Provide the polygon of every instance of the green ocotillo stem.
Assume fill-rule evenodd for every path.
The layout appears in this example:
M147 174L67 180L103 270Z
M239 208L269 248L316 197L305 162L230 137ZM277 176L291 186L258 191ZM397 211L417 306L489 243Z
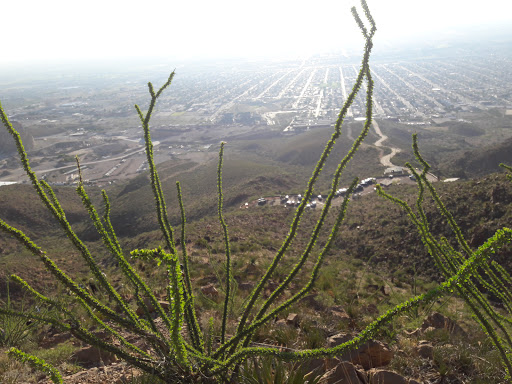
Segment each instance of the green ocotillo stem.
M224 142L221 142L220 146L218 167L217 174L218 198L218 217L223 230L223 234L225 247L226 263L226 283L225 296L222 320L221 337L221 344L223 344L225 340L225 336L231 290L232 273L231 266L231 253L228 229L223 216L223 201L222 178L222 172L224 148Z
M308 200L311 196L316 182L332 150L337 139L341 134L341 129L344 119L358 92L367 73L372 45L372 39L376 29L373 19L369 19L372 26L370 34L367 33L358 15L356 20L360 28L363 27L366 40L365 49L362 61L362 65L352 90L340 111L338 118L335 124L334 131L316 165L312 175L308 183L303 200L298 207L288 233L283 243L264 275L251 293L247 304L242 315L236 331L237 333L243 330L247 320L264 286L274 272L282 258L287 251L295 237L304 211ZM352 14L357 15L356 7L352 7ZM363 0L363 8L367 6Z
M186 244L186 219L180 182L176 182L176 184L181 216L181 240L182 256L184 279L185 283L184 292L186 297L185 302L185 313L187 322L190 332L194 347L202 352L204 351L203 340L195 310L195 300L190 279L189 260Z

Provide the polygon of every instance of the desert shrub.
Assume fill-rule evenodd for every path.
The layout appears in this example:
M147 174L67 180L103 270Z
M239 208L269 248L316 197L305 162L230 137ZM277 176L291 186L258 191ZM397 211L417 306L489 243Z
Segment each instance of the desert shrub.
M164 382L156 376L148 374L143 374L143 375L128 377L130 378L121 378L121 380L119 384L162 384L166 383Z
M56 384L63 384L62 378L60 372L51 365L47 363L43 360L35 356L27 354L13 347L7 352L10 357L16 360L26 363L30 366L36 369L48 374L53 382Z
M295 363L286 363L266 357L261 359L250 359L243 364L240 377L242 382L246 384L272 384L276 383L289 384L314 384L319 382L321 378L321 373L317 370L312 371L306 366Z
M40 325L39 321L34 321L30 319L20 317L7 313L0 312L0 347L20 347L32 337L34 332ZM9 282L7 282L6 296L4 301L0 299L0 303L8 310L13 310L15 309L30 314L30 313L35 314L39 312L39 308L29 305L23 297L16 307L11 299L9 287Z

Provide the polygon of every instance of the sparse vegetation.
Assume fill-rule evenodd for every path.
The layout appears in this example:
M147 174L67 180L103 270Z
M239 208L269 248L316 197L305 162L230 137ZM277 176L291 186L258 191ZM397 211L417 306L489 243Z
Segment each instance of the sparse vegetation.
M39 325L37 321L28 320L20 317L12 316L8 314L0 313L0 347L19 347L25 344L33 334L34 329ZM36 313L38 308L28 308L25 300L23 299L15 306L11 299L9 289L9 284L7 281L7 293L5 301L0 299L0 304L4 306L6 309L11 310L16 309L22 312L31 313Z
M77 235L50 185L38 179L31 169L20 137L1 108L2 122L14 137L24 168L40 198L89 268L90 279L81 280L70 276L22 231L0 220L0 228L18 241L43 262L46 268L69 296L44 294L16 274L10 278L26 290L42 308L51 312L36 313L17 310L7 305L0 308L0 316L11 319L36 321L45 323L112 354L145 372L136 382L230 382L317 382L321 378L305 364L298 369L298 363L314 359L338 356L378 336L398 344L400 327L417 322L419 309L428 307L444 296L456 293L466 304L486 335L488 353L501 363L508 378L512 370L510 320L512 309L511 277L493 255L511 242L512 230L504 227L472 249L426 176L429 166L420 153L414 137L414 153L422 171L407 165L418 182L418 198L410 204L377 187L379 194L403 209L418 231L442 278L443 282L430 287L406 272L397 273L393 291L381 275L369 272L362 261L325 265L346 214L349 201L358 180L353 180L339 208L334 208L333 203L343 172L368 133L372 120L372 82L369 60L375 26L366 4L361 1L369 27L362 22L354 8L353 15L366 40L365 52L356 84L341 111L333 133L324 150L307 185L302 201L291 215L291 226L282 243L277 243L274 238L254 235L258 241L236 241L228 229L224 215L223 177L224 143L220 148L217 176L218 196L218 217L223 231L220 240L198 236L190 248L186 232L185 200L178 182L176 194L181 215L181 237L177 237L169 220L161 179L156 169L150 131L150 121L157 99L171 83L174 75L158 90L148 83L151 100L146 113L136 106L145 134L147 160L159 225L165 247L135 249L128 260L111 222L109 197L102 191L104 216L99 215L85 188L81 173L77 192L107 250L123 277L112 276ZM305 208L341 130L345 115L364 81L366 85L366 121L358 138L337 165L322 210L306 217ZM315 286L321 291L311 300L321 308L346 304L347 316L331 315L336 328L357 331L357 335L336 346L325 346L325 334L309 320L299 328L273 324L276 317L285 316L312 292ZM445 346L434 349L433 362L441 378L465 369L473 362L473 353L456 345L447 346L450 335L439 333L431 338ZM190 251L193 247L209 253L207 262L222 285L219 290L199 292L193 286ZM444 225L454 232L454 240L436 239L423 204L427 191L443 217ZM55 382L60 382L60 375L42 359L13 349L10 354L48 373ZM44 360L58 364L71 349L62 348L44 355ZM243 288L235 273L244 269L250 286L247 296L236 294ZM371 261L373 248L362 241L358 253L367 262ZM386 308L378 308L382 295L387 298ZM377 286L375 292L362 291L362 286ZM359 222L347 222L350 228L360 230ZM376 318L365 314L380 310L384 313ZM381 225L394 225L385 217L381 217ZM199 269L193 277L207 279ZM492 306L496 301L503 306L503 310ZM340 277L341 268L346 269L346 276ZM272 253L274 258L260 257ZM480 373L484 368L473 366ZM240 255L242 263L234 257Z

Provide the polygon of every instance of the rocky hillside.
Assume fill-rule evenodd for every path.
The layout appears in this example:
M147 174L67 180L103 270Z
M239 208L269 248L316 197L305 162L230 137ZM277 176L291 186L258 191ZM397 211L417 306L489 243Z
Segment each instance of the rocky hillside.
M501 143L467 151L453 158L453 161L446 164L445 173L460 177L469 177L482 176L491 172L495 172L498 164L503 163L508 164L512 163L512 138L509 138Z

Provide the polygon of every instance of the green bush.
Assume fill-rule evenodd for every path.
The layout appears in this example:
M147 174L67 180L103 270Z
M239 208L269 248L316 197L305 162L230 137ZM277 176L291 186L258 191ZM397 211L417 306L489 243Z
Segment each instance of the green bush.
M20 347L33 336L33 332L41 324L37 321L34 321L28 318L24 318L7 313L0 312L0 347ZM38 309L31 306L27 306L25 299L23 298L18 305L18 310L29 314L37 314ZM10 296L9 283L7 281L6 297L5 301L0 300L0 304L8 310L12 310L15 308Z

